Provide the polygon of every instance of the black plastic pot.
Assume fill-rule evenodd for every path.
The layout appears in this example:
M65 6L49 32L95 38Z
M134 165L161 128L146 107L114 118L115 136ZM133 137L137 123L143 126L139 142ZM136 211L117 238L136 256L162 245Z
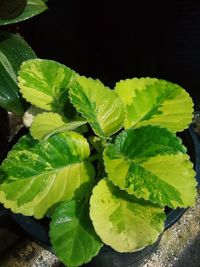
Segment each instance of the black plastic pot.
M161 239L162 234L156 242L152 245L145 248L140 251L132 253L119 253L107 246L103 247L100 252L91 262L83 266L94 267L120 267L137 266L142 263L145 259L155 251L156 251L158 245ZM52 252L53 252L50 242L49 237L48 230L48 225L49 219L36 220L32 217L24 216L20 214L16 214L9 212L10 216L16 221L29 236L30 238ZM167 229L180 219L180 218L187 209L176 209L174 210L170 210L166 211L167 217L165 224L165 230Z
M160 241L162 234L158 239L153 245L149 246L140 251L132 253L119 253L115 251L111 248L107 246L105 246L102 248L97 256L93 258L91 262L82 266L93 267L120 267L137 266L142 263L145 259L155 251ZM48 227L45 220L41 220L37 221L32 217L28 217L18 214L14 214L10 212L10 216L17 222L28 235L32 240L38 243L53 253L50 242L48 232Z

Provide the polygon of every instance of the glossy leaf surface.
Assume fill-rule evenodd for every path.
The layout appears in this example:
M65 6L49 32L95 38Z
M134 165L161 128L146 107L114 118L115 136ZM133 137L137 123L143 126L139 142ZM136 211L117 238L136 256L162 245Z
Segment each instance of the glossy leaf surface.
M68 266L79 266L90 261L92 257L96 255L99 251L102 245L102 243L100 239L95 232L91 221L89 217L89 207L81 202L73 201L63 203L57 208L52 217L52 221L50 225L50 234L51 242L56 253L61 260Z
M22 38L17 35L8 33L8 32L1 31L0 34L0 106L7 110L15 113L19 115L22 115L24 111L24 102L21 97L18 86L17 79L17 74L19 69L22 62L29 59L35 58L36 56L32 49L28 45Z

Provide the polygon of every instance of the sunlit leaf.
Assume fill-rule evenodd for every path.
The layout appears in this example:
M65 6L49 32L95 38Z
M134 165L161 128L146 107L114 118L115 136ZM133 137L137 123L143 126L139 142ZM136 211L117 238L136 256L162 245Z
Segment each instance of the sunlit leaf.
M150 124L151 125L159 125L165 127L174 132L181 131L186 128L191 123L193 110L193 104L192 100L187 92L182 88L178 85L170 82L153 78L143 78L139 79L135 78L133 79L128 79L120 82L116 84L115 90L118 94L124 103L126 107L126 119L124 124L125 128L132 128L130 127L138 128L138 127Z
M94 170L92 166L87 160L89 153L89 146L85 138L79 134L74 132L68 132L57 134L44 141L39 142L28 136L23 137L20 141L9 154L7 158L3 163L1 169L1 178L6 180L0 187L0 201L5 207L9 208L14 212L39 218L43 217L48 209L58 202L74 199L83 199L90 190L94 182Z
M116 93L103 85L99 80L95 80L81 76L77 76L73 83L70 86L69 95L70 93L70 99L72 103L76 108L78 112L80 112L82 116L86 118L94 131L98 136L105 138L113 134L122 128L124 120L124 108L122 103L120 99Z
M52 135L57 133L74 130L80 126L85 124L87 122L83 121L73 121L71 122L66 120L66 118L65 118L60 115L56 113L50 112L44 112L40 114L39 114L35 117L30 130L31 131L31 135L36 139L40 140L45 138L46 139Z
M149 202L137 199L121 191L110 182L106 180L101 180L93 190L93 194L90 201L90 214L95 230L105 244L109 245L118 252L131 252L140 250L146 246L154 243L157 239L160 233L163 231L164 227L165 214L162 208L155 206Z
M194 205L195 201L195 197L197 193L195 188L196 184L195 175L192 164L189 160L189 156L185 153L185 149L181 143L180 139L166 129L155 126L146 126L136 129L130 129L121 133L116 139L114 144L109 145L104 152L104 161L108 177L115 185L119 186L122 190L126 190L130 194L134 194L136 197L145 199L163 206L168 206L173 208L180 207L186 207Z
M26 61L22 64L19 73L19 78L18 76L20 90L23 96L27 101L36 106L45 110L60 111L62 112L66 103L68 99L68 88L69 84L75 73L72 70L61 64L50 60L35 59Z

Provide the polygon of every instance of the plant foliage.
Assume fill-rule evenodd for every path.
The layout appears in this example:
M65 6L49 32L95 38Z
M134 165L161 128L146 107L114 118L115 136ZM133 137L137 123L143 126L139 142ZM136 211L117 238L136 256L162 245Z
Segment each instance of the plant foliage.
M190 124L192 116L192 101L187 92L179 86L170 82L153 78L130 79L118 82L113 90L105 86L101 81L81 76L62 64L49 60L33 59L24 62L21 66L18 78L20 91L24 98L39 110L30 123L30 133L19 140L2 163L0 171L2 183L0 187L0 201L14 212L41 218L51 209L52 219L50 226L50 235L53 249L66 266L79 266L90 261L99 251L103 243L120 252L134 252L154 243L163 230L165 218L164 207L186 207L194 205L196 194L196 182L192 164L180 139L176 136L176 132L184 129ZM88 126L83 131L82 126Z

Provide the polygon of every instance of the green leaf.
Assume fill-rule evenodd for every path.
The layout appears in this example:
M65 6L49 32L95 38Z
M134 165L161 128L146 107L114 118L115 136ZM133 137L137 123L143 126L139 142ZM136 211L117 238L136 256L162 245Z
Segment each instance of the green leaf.
M20 213L38 218L42 218L48 209L58 202L74 199L83 199L90 191L94 181L94 170L92 165L86 160L89 156L89 146L85 138L79 134L74 132L67 132L51 136L48 140L39 142L33 139L29 136L22 137L16 146L12 150L4 161L1 167L1 178L6 180L0 187L0 201L5 207L10 208L13 212Z
M140 200L128 195L112 185L110 181L102 180L94 187L92 196L90 202L90 215L96 232L100 237L104 243L110 246L115 250L119 252L132 252L140 250L146 246L154 243L157 239L159 235L164 229L165 214L163 209L143 200Z
M50 112L43 112L35 117L30 130L31 134L34 138L38 140L47 139L52 135L58 133L67 131L71 131L77 128L82 125L86 124L86 122L84 121L76 121L68 122L65 118L60 115L56 113Z
M4 25L13 24L26 20L40 14L40 13L44 12L48 8L44 1L40 0L27 0L27 4L25 8L21 14L22 9L22 7L18 13L17 12L16 14L14 9L12 14L10 9L9 14L7 14L7 19L0 19L0 25ZM20 15L16 17L15 16L15 15ZM8 2L11 0L7 1ZM12 17L14 18L11 18Z
M121 133L116 139L114 144L109 145L104 152L104 161L106 170L108 174L108 178L116 185L120 187L120 189L125 190L130 194L134 194L136 197L145 199L163 206L168 206L173 208L180 207L194 206L196 194L196 182L195 175L192 164L189 160L189 156L185 153L185 149L182 145L180 139L166 129L155 126L145 126L135 129L130 129Z
M83 117L87 119L95 133L99 136L105 138L115 133L122 128L124 120L124 116L123 105L120 99L115 92L104 86L99 80L95 80L81 76L77 76L73 83L70 86L69 92L71 103L76 107L77 111L81 113Z
M19 78L18 76L20 90L23 96L27 101L36 106L45 110L50 111L60 111L62 112L67 101L68 97L68 87L71 80L74 76L74 71L59 63L49 60L35 59L26 61L22 64L19 73Z
M22 115L24 111L24 102L21 97L17 83L17 73L22 62L28 59L35 58L36 56L32 49L28 45L24 40L17 35L8 33L8 32L1 31L0 34L0 106L7 110L15 113L19 115Z
M52 220L50 226L50 234L51 242L56 253L62 262L68 266L79 266L90 261L99 251L102 245L101 241L95 232L91 221L89 217L89 206L76 201L71 201L66 203L63 203L57 208L52 217Z
M116 84L115 90L118 94L126 106L126 119L124 125L126 129L129 128L134 127L134 128L150 124L153 125L159 125L165 127L174 132L181 131L186 128L191 122L193 115L193 104L192 100L187 92L182 88L178 85L170 82L153 78L143 78L139 79L135 78L133 79L128 79L120 82Z

